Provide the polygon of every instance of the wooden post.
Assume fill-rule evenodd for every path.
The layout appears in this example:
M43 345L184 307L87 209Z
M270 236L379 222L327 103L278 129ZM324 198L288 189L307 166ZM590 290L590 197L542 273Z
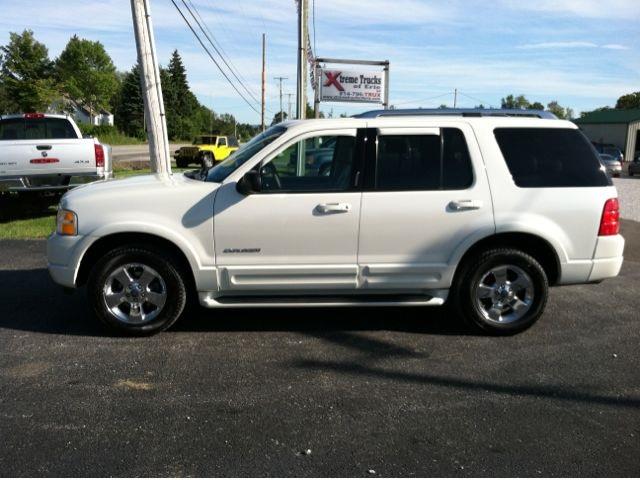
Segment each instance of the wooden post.
M262 82L261 115L261 128L264 133L266 127L265 120L266 98L266 34L263 33L262 38Z
M306 83L307 61L307 0L298 0L298 52L297 75L297 93L296 116L299 119L304 119L306 116Z
M152 172L168 176L171 172L171 165L165 112L160 78L159 67L157 60L153 30L150 12L149 0L131 0L132 13L137 50L140 67L140 78L144 103L145 114Z

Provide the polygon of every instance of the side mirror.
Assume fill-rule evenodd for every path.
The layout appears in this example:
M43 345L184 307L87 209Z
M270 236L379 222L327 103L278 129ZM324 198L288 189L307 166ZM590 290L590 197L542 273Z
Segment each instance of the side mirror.
M246 173L237 183L236 187L237 191L243 195L249 195L257 193L262 190L261 177L259 172L253 170Z

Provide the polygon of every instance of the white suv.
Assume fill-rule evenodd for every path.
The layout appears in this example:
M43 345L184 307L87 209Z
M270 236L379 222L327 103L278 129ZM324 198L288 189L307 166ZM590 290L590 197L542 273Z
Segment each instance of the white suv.
M523 331L543 314L550 286L594 282L617 275L622 265L624 240L619 234L618 195L591 145L574 124L541 112L485 111L373 111L355 118L287 122L272 127L207 172L168 176L151 175L93 184L65 194L59 208L57 232L48 239L49 270L55 281L66 287L86 286L94 314L109 326L131 334L148 334L166 329L180 317L190 294L196 294L204 307L284 307L362 305L442 305L446 302L470 323L496 335Z

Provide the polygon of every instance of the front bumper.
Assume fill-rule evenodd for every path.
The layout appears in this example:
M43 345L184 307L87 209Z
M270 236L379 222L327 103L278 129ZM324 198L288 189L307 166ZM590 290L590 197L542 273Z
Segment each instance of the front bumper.
M84 254L95 238L87 236L62 236L54 233L47 238L46 250L48 263L48 270L54 282L68 288L75 288L77 276L79 270L80 262Z

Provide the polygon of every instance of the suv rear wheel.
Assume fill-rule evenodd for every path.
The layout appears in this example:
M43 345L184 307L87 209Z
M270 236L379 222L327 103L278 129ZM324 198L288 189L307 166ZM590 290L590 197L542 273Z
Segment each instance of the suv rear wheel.
M455 283L452 300L460 315L470 324L494 335L507 335L521 332L533 325L542 314L546 305L548 296L548 280L543 268L535 258L521 251L514 249L492 249L482 253L464 265Z
M151 246L126 246L114 249L100 259L90 274L88 281L88 294L90 303L95 314L105 325L121 333L133 335L150 335L167 329L176 322L184 310L187 296L184 280L177 262L164 252Z

